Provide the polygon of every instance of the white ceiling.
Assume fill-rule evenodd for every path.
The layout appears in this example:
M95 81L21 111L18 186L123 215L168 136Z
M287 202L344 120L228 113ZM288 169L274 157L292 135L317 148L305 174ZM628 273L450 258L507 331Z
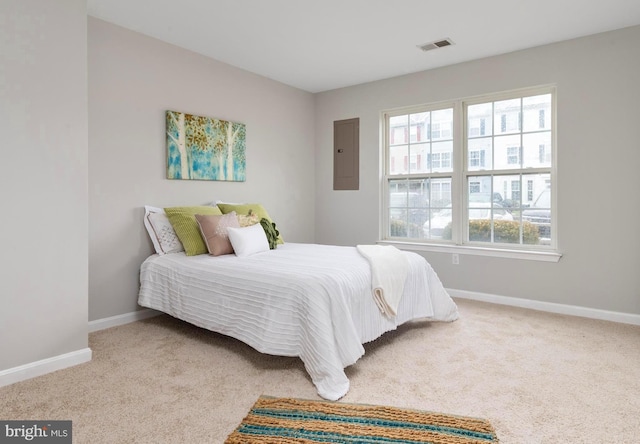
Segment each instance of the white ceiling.
M504 0L258 0L87 0L89 15L188 49L246 70L310 92L318 92L372 81L625 27L640 24L640 0L538 0L534 1ZM427 52L420 51L416 46L449 37L455 45Z

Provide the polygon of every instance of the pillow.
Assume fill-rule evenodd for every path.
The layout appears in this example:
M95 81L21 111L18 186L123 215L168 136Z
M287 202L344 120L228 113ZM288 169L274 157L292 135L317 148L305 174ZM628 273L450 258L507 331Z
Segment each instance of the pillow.
M160 255L185 251L163 209L147 205L145 208L144 224L148 234L153 244L155 252Z
M250 209L250 214L244 215L237 215L236 217L239 223L240 227L246 227L252 225L254 225L260 222L260 218L257 214L253 213ZM235 214L235 210L233 213Z
M195 217L200 229L201 234L206 245L210 255L217 256L227 254L232 254L234 251L228 236L227 227L240 228L235 211L224 215L204 215L196 214Z
M235 228L229 227L227 230L229 239L233 247L235 254L240 257L248 256L253 254L270 250L268 241L265 232L260 224L257 224L246 227Z
M265 232L269 245L270 249L274 249L277 248L277 240L279 233L276 227L276 224L267 220L265 217L260 220L260 224Z
M195 214L210 215L220 215L222 214L219 208L210 206L194 206L190 207L172 207L164 209L171 224L184 248L186 255L191 256L208 253L207 247L200 232L200 229L195 218Z
M234 211L239 215L248 215L250 211L254 214L258 214L258 221L263 218L266 218L268 221L273 222L266 210L261 204L253 203L255 204L238 204L222 203L218 203L217 205L224 215L225 214ZM278 234L278 243L283 244L284 242L282 236Z

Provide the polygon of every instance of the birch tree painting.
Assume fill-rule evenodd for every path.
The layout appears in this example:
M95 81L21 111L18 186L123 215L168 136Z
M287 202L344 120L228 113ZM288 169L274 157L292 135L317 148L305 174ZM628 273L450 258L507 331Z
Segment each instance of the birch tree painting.
M246 128L244 124L172 111L166 111L167 153L167 179L217 180L224 181L245 181L246 160L245 153Z

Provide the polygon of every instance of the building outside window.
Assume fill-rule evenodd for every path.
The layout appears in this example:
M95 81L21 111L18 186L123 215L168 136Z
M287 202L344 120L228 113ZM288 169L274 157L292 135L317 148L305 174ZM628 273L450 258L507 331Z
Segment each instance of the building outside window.
M520 153L519 155L520 147L518 146L516 147L508 147L507 150L507 164L512 165L519 165L520 163Z
M473 245L504 248L505 244L518 249L555 249L555 232L552 222L554 210L551 191L556 178L553 157L555 134L554 113L555 91L552 86L455 101L449 103L421 106L383 113L385 170L383 181L383 238L389 240L460 245Z

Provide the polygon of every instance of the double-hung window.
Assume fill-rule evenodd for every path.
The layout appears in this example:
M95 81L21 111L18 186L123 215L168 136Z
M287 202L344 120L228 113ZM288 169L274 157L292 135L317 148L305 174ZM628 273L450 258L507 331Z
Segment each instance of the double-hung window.
M555 183L555 91L552 86L449 102L383 112L384 155L382 236L384 240L432 244L445 244L503 249L552 250L556 248L555 211L552 187Z

